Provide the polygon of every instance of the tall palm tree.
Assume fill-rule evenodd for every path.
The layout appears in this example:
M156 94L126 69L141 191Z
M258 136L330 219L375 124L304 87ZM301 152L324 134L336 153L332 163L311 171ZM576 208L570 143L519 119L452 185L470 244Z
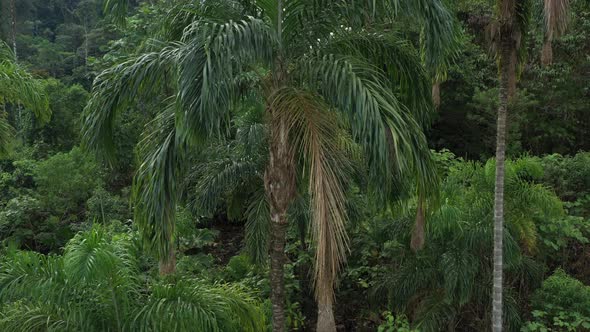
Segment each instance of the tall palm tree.
M333 154L340 127L347 129L363 150L376 198L385 203L394 195L403 177L416 179L418 191L425 197L436 190L436 175L422 129L427 124L432 108L430 81L413 46L392 29L400 17L412 17L423 23L426 59L435 59L453 35L448 13L439 1L392 0L375 2L306 0L284 0L236 1L203 1L190 11L196 15L176 15L173 21L182 23L180 39L159 50L143 54L106 71L96 78L92 97L85 112L84 137L87 146L109 153L113 146L111 135L116 115L139 97L154 94L164 86L175 89L168 100L169 105L153 122L139 148L141 162L134 183L136 219L148 244L157 250L164 266L173 260L174 210L188 150L196 143L224 134L232 110L246 91L257 93L267 116L268 158L263 179L270 215L270 272L273 331L285 331L285 294L283 274L288 210L303 179L309 190L315 253L315 293L319 308L318 331L335 331L335 323L333 315L334 287L338 271L345 260L348 242L344 227L346 214L343 190L345 161ZM127 1L109 0L106 8L115 14L124 12ZM259 83L244 87L241 78L246 73L257 76Z
M7 121L4 107L6 103L21 104L26 108L31 110L41 122L47 121L50 116L50 111L48 107L48 102L42 91L42 86L39 81L35 80L24 68L17 64L14 53L6 44L0 42L0 105L2 108L0 115L0 154L5 154L8 150L13 136L14 130Z
M506 137L507 115L509 102L515 93L519 60L523 60L526 47L521 47L529 25L530 12L532 4L532 0L502 0L497 2L498 19L493 29L495 33L493 37L496 45L499 71L499 102L497 118L496 169L494 215L494 248L493 293L492 320L493 331L497 332L502 330L503 321L502 316L503 242L504 212L504 180L506 145ZM544 8L544 13L549 31L560 31L567 17L565 10L568 0L546 0Z
M488 250L492 246L494 186L495 182L494 163L493 159L484 164L469 162L453 162L441 187L441 207L434 212L428 230L430 245L419 255L408 255L408 248L398 247L389 256L400 259L383 272L383 281L378 283L374 291L375 295L379 297L386 295L390 305L412 317L419 331L454 331L459 321L461 326L470 326L474 330L482 331L489 329L489 323L480 319L489 315L492 275L492 267L488 263L492 258L492 252ZM505 314L506 328L512 331L520 329L522 323L518 308L518 291L542 280L543 265L529 258L530 254L543 245L537 232L537 226L552 220L558 220L564 216L563 204L551 189L539 184L542 177L542 167L536 158L523 158L506 162L506 201L505 264L510 275L509 285L519 285L506 293ZM359 243L372 243L382 246L393 239L400 241L407 236L403 230L410 227L412 216L405 212L393 215L397 222L376 219L371 221L369 235L371 239L359 239Z

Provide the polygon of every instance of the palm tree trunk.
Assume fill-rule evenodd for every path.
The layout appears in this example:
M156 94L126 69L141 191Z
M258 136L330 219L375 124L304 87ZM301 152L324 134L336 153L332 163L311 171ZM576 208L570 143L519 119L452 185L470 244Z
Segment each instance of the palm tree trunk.
M284 273L285 253L286 233L288 224L287 217L287 210L294 197L295 189L295 177L292 153L288 144L288 125L283 118L275 116L273 109L268 109L272 118L270 130L269 162L265 175L265 188L270 208L271 220L270 267L270 276L273 331L278 332L285 331L285 300Z
M17 0L11 0L10 2L11 22L11 28L13 52L16 59L17 56L16 33L16 8L15 1Z
M500 59L499 63L500 69L499 103L497 118L496 172L495 177L494 227L493 275L492 327L494 332L501 332L503 324L503 302L502 298L503 288L503 235L504 213L504 178L506 143L506 129L508 105L510 95L514 92L510 90L515 76L516 60L514 54L516 46L514 42L512 25L509 18L502 28L500 44Z
M423 249L425 241L425 219L423 206L424 202L422 197L419 197L418 202L416 217L415 223L412 231L411 238L410 246L413 251L416 252Z
M271 215L272 222L271 225L271 231L270 258L271 262L270 273L271 298L272 308L272 324L274 332L280 332L285 331L286 327L285 310L285 300L284 273L286 233L287 226L286 215L275 210Z
M435 81L432 86L432 98L435 109L438 109L441 103L440 91L440 87L441 83L437 81Z
M543 45L541 57L541 61L542 65L546 66L551 64L553 60L552 44L552 40L550 38L546 38Z
M318 305L318 319L316 331L319 332L336 332L336 326L334 317L333 310L332 300L328 299L322 300L320 298Z
M167 257L164 257L160 258L159 263L159 274L162 276L170 275L175 273L176 263L176 258L175 254L174 241L170 241L168 251L169 253Z

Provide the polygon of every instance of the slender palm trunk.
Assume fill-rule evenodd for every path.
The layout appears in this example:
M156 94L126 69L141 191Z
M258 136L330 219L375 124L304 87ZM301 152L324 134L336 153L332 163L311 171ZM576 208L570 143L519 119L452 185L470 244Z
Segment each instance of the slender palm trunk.
M504 207L504 179L506 144L506 131L508 104L513 89L512 84L515 76L516 60L514 53L516 48L516 44L513 35L514 31L511 23L511 19L506 19L501 30L500 43L500 71L499 104L497 118L496 170L495 179L494 227L493 275L492 327L494 332L501 332L503 327L503 301L502 297L503 289L503 241Z
M419 197L418 202L416 217L415 223L412 231L411 238L410 246L413 251L416 252L423 249L425 241L425 223L426 223L423 206L424 202L422 197Z
M270 270L271 299L272 307L272 324L274 332L285 331L285 302L284 271L285 255L286 233L288 224L287 217L287 210L293 198L295 190L295 178L292 155L288 143L288 127L283 118L275 119L271 120L270 147L270 157L265 176L265 188L270 207L271 219ZM273 110L269 110L272 116Z
M270 275L273 332L282 332L286 330L285 307L286 299L285 295L284 274L286 234L288 225L287 210L293 199L295 191L295 175L293 155L289 145L289 127L284 118L278 114L279 110L273 109L271 98L267 102L267 110L271 120L269 142L269 159L264 178L266 195L269 203L271 219L270 260ZM272 89L268 96L272 98L273 92L283 87L286 81L287 71L283 58L282 29L283 0L277 0L277 34L279 42L279 49L273 70Z
M437 81L435 81L432 86L432 98L435 109L438 110L439 107L441 103L440 88L441 83Z
M16 59L17 54L16 37L16 8L15 1L17 0L11 0L10 3L11 23L11 28L13 52Z
M543 45L541 57L541 63L546 66L551 64L553 60L552 44L552 40L551 39L546 37L546 38Z
M318 300L318 319L316 331L319 332L336 332L336 327L335 320L333 312L333 304L331 299Z
M174 241L170 241L169 246L169 252L168 257L160 258L159 263L159 272L161 276L165 276L167 275L174 274L175 273L176 263L176 258L175 254Z

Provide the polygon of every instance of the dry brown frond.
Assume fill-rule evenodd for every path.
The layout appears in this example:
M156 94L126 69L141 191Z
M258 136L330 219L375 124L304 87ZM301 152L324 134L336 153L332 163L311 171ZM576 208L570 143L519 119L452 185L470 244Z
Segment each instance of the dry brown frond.
M293 147L303 153L305 167L309 181L309 191L311 199L312 224L312 234L316 250L315 255L315 294L319 304L332 304L334 299L334 287L338 272L344 262L348 248L348 240L345 229L346 218L345 197L342 180L347 168L347 162L340 152L339 143L339 128L336 116L323 101L320 97L306 91L285 88L277 92L271 106L281 115L287 117L286 121L290 126L289 131Z
M553 37L557 37L565 32L567 26L568 20L569 5L570 0L544 0L544 13L546 32L546 38L549 40L553 40Z

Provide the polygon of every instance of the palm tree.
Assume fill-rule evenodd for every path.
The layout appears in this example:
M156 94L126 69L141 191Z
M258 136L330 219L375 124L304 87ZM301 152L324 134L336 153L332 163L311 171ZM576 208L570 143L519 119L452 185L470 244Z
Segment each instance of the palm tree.
M378 296L387 295L386 301L395 309L413 318L417 328L423 331L454 331L459 321L461 326L470 326L475 330L485 330L489 323L479 318L489 316L492 275L492 267L488 263L493 258L489 249L492 245L495 170L494 159L485 164L454 161L441 187L441 207L434 212L427 231L431 244L418 255L411 255L405 247L394 247L391 254L395 261L386 263L388 267L373 292ZM543 266L529 257L543 244L537 232L538 225L545 225L551 220L558 220L564 216L563 204L551 189L540 184L543 170L536 158L523 158L506 162L506 203L505 264L510 277L507 281L510 285L519 285L506 294L506 325L511 330L518 330L522 325L519 309L519 292L540 282L543 276ZM407 213L399 213L384 220L376 218L369 221L369 239L359 239L359 243L372 243L383 246L390 240L403 241L405 230L411 226L412 216Z
M21 104L34 112L36 116L42 123L49 119L51 113L48 107L48 102L42 91L42 86L39 81L35 80L24 68L17 64L14 54L10 48L5 44L0 41L0 105L3 109L0 114L0 155L7 153L13 136L14 130L7 121L4 107L6 103Z
M400 178L415 178L417 190L427 199L436 185L436 175L422 129L427 124L432 108L430 80L411 44L390 28L403 16L417 18L424 25L426 59L433 59L444 52L445 42L454 38L450 17L439 1L332 2L319 0L275 1L227 1L205 1L191 10L192 15L176 15L171 21L184 24L168 31L182 31L180 40L170 42L164 48L138 56L107 70L97 77L84 119L84 138L87 146L110 154L113 144L111 135L116 115L141 96L152 95L166 87L174 89L167 108L159 114L148 129L139 149L141 163L134 182L136 220L148 244L157 250L164 266L173 261L174 209L179 191L179 180L183 177L187 153L195 144L224 134L232 111L246 92L257 96L265 109L268 145L268 157L263 179L270 217L270 272L273 331L285 330L285 299L283 273L288 208L293 201L298 187L305 181L309 191L315 254L315 293L319 308L318 331L335 331L333 310L335 278L346 256L348 240L344 228L346 217L344 193L346 162L336 154L340 129L347 129L362 149L376 196L382 202L387 202L395 195ZM124 12L125 1L107 1L107 10L116 13ZM246 73L257 77L258 81L244 89L241 78Z
M502 0L497 3L498 19L493 29L495 33L493 37L496 44L499 72L499 102L497 120L496 169L494 214L494 251L492 325L495 332L502 331L502 308L503 250L504 201L504 180L506 145L506 136L507 114L510 99L514 96L516 89L517 73L519 62L523 57L526 48L521 46L529 25L530 9L532 4L530 0ZM553 32L562 31L566 17L567 0L546 0L544 8L544 13L548 31Z
M0 328L5 331L171 331L262 331L266 325L265 317L257 303L245 292L232 285L212 285L203 281L181 278L175 283L164 280L146 282L140 275L138 261L141 251L134 233L125 233L112 236L103 227L95 226L89 231L77 234L66 246L64 256L45 255L29 251L7 251L0 262L0 298L3 304L0 310Z

